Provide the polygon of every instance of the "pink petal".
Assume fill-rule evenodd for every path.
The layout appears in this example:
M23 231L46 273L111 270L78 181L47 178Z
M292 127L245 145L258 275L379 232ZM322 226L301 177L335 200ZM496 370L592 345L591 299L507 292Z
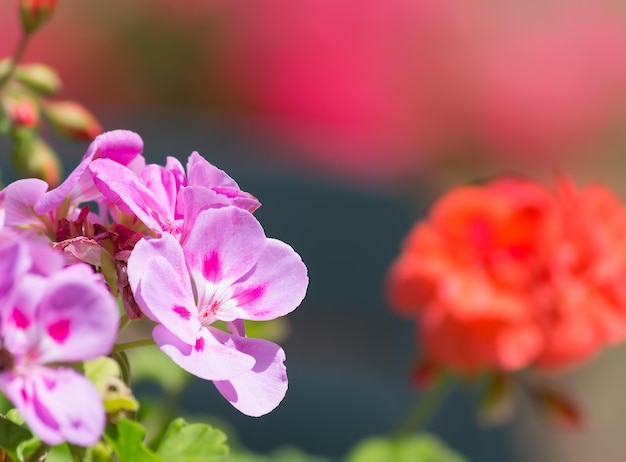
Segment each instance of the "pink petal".
M166 164L165 168L173 174L176 180L177 188L177 192L181 187L187 186L187 181L184 168L181 163L178 159L174 157L168 156L166 160Z
M51 369L43 367L33 367L23 375L18 375L11 372L0 374L0 388L20 412L26 423L43 442L50 445L56 445L66 441L70 443L85 447L93 445L99 440L104 430L106 418L101 396L90 381L75 371L67 368Z
M249 276L232 285L233 293L232 298L237 301L237 305L241 310L239 317L243 319L260 320L270 320L287 314L295 309L301 302L305 296L308 284L307 270L299 255L288 245L275 239L268 239L264 252Z
M16 283L13 296L9 302L1 306L1 315L0 330L4 348L16 356L16 362L20 362L20 357L29 355L34 350L40 339L40 331L36 316L37 309L48 284L47 279L39 275L29 274L23 274Z
M167 218L173 219L175 210L178 187L174 174L161 166L152 164L145 167L141 173L140 178L143 183L152 193L164 210Z
M76 264L65 268L49 277L35 316L39 329L40 336L36 350L38 354L37 360L40 364L52 362L72 362L95 358L110 352L116 339L119 318L117 302L104 285L100 275L96 274L86 265Z
M71 264L79 262L84 262L94 266L102 266L102 253L104 250L102 246L95 240L82 236L69 239L53 244L53 248L57 249L63 253L68 264Z
M42 233L47 231L41 220L34 210L35 203L47 192L48 184L44 181L34 178L30 178L16 181L8 185L4 190L5 226L9 228L17 229L20 233L31 234Z
M162 324L176 336L184 342L190 344L194 342L201 325L198 319L198 312L188 280L187 271L183 273L177 273L168 260L160 256L153 256L146 264L150 266L144 272L139 284L134 291L135 299L142 311L149 314L152 319Z
M238 184L226 173L220 169L214 166L210 163L197 152L193 152L188 159L187 166L188 186L200 186L212 189L216 187L239 188Z
M187 166L188 178L188 186L198 186L210 189L227 198L229 203L248 211L252 212L261 206L260 202L254 197L248 193L241 190L239 186L228 174L211 164L195 151L189 158Z
M15 287L16 283L31 265L31 259L26 247L18 242L13 235L7 232L2 232L0 235L0 307L4 307Z
M100 159L92 162L89 169L93 176L93 181L100 192L112 203L125 213L133 214L151 230L160 234L163 230L162 224L170 217L167 211L154 195L140 180L132 171L125 167L108 159Z
M231 379L223 381L214 381L215 385L220 392L233 406L246 415L257 417L268 413L278 406L284 397L288 387L288 381L284 364L285 358L285 353L279 346L266 340L241 337L233 337L234 347L240 351L254 357L256 362L252 370Z
M86 172L89 165L96 158L108 158L124 166L140 155L143 148L143 141L136 133L125 130L114 130L100 135L92 142L80 163L61 185L45 194L36 204L35 209L38 214L46 213L55 209L69 197L72 204L96 199L99 195L93 184L90 174Z
M160 305L158 297L162 291L157 294L146 292L139 287L144 278L160 278L154 272L151 262L154 258L159 257L166 260L174 273L176 282L180 285L179 290L185 297L193 293L182 249L177 240L169 234L163 234L161 238L144 238L135 245L128 260L127 273L130 286L136 300L145 315L156 322L158 318L152 311L153 298L157 297L157 312ZM189 306L188 298L184 305Z
M261 226L251 213L232 206L228 206L217 209L208 209L200 213L183 246L187 262L198 291L202 290L201 280L204 279L212 283L235 281L249 272L263 252L267 241ZM197 298L201 299L203 295L199 293Z
M227 380L251 370L255 362L254 358L248 354L239 351L233 344L233 336L214 328L202 328L196 340L193 345L186 344L162 325L157 325L153 331L153 338L160 349L182 368L196 376L208 380Z

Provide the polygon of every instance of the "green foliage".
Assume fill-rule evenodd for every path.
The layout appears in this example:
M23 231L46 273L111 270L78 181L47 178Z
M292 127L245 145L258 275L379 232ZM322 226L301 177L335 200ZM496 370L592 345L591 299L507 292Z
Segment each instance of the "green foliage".
M366 439L355 446L346 458L346 462L467 462L467 459L447 448L440 440L433 436L427 435L416 436L396 439L388 439L381 437L377 437Z
M33 436L30 431L6 417L0 415L0 446L9 456L12 460L19 461L23 460L23 455L20 454L19 447L33 440Z
M226 437L221 431L213 428L205 424L188 424L183 418L178 418L172 422L166 431L158 447L157 452L165 461L176 462L212 462L222 460L228 455L229 449L225 443Z
M267 455L261 455L247 452L233 453L227 460L227 462L330 462L330 459L323 457L310 455L295 447L290 446L286 447L280 448Z
M222 432L205 424L188 424L184 419L180 418L171 422L156 450L149 448L144 442L146 432L139 422L126 419L121 419L116 426L109 426L105 435L106 442L110 444L118 458L119 462L217 462L225 459L229 450L225 443L226 437ZM112 459L90 459L94 462L106 461Z
M163 462L157 455L144 444L145 430L138 422L127 419L122 419L114 426L109 426L105 434L105 439L113 448L118 457L119 462Z

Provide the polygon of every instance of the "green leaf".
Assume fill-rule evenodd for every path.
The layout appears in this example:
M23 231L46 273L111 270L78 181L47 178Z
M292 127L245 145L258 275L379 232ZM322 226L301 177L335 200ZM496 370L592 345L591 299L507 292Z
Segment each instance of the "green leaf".
M9 456L12 460L20 460L18 453L18 446L34 438L30 431L5 417L5 416L0 415L0 446Z
M346 462L467 462L467 459L447 448L438 438L428 435L418 435L420 436L409 437L398 439L391 439L380 437L375 437L367 439L357 444L352 450L346 458Z
M146 432L144 428L138 422L126 419L121 419L116 426L108 426L105 436L106 441L112 446L120 462L162 462L164 461L144 444L144 440Z
M47 453L46 462L66 462L74 460L71 453L67 443L66 443L50 448Z
M287 446L276 449L267 455L261 455L249 452L237 452L228 457L227 462L330 462L330 459L326 457L310 455L298 448L290 446Z
M171 422L160 443L157 452L165 461L172 462L211 462L223 460L229 454L229 447L225 444L226 438L224 433L206 424L195 423L190 425L183 418L178 418Z

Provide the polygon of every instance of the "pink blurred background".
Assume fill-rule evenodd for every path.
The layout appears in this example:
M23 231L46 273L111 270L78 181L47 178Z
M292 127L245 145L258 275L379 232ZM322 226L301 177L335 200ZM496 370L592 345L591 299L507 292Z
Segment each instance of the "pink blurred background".
M292 149L280 162L364 185L384 185L397 188L413 182L419 173L480 162L506 169L538 165L559 168L583 156L596 156L620 146L626 109L626 11L622 1L554 0L539 1L461 0L232 0L184 1L164 0L60 1L56 17L34 40L26 58L45 61L59 69L66 84L65 95L101 109L147 108L154 110L178 108L211 111L247 131L277 141ZM14 1L0 3L0 55L6 55L17 40Z

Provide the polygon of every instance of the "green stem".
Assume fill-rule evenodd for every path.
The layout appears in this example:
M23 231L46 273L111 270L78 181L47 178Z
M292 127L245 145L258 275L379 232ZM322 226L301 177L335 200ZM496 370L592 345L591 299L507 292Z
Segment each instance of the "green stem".
M46 444L42 443L37 448L26 460L28 462L37 462L41 460L43 455L44 455L49 448L50 447Z
M113 352L119 352L134 348L153 345L155 344L154 340L151 338L149 339L145 339L133 341L117 344L114 347Z
M130 365L127 356L125 352L121 351L122 352L115 352L110 355L118 364L120 368L122 379L126 385L130 386Z
M118 334L122 332L130 323L131 321L127 314L124 313L120 318L118 332Z
M396 430L392 436L396 438L404 437L422 430L428 423L453 387L455 382L451 374L447 373L443 373L439 378L424 394L420 395L414 407L400 426Z
M24 32L21 36L11 59L7 73L2 77L0 79L0 91L2 91L3 87L9 82L13 75L26 50L30 35L28 32Z

